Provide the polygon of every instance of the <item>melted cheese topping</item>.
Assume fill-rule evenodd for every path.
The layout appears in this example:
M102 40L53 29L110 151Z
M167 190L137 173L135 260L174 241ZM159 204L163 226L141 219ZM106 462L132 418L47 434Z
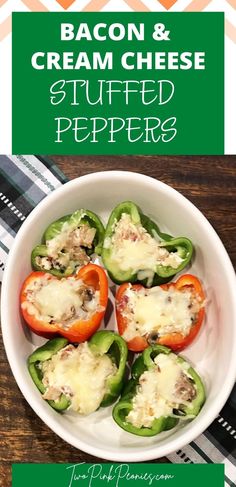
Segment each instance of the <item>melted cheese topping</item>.
M158 241L149 234L141 224L134 225L129 214L123 213L119 221L114 223L114 233L111 239L105 239L105 248L111 248L111 261L118 265L121 271L131 271L133 272L144 271L148 269L155 270L157 265L170 266L177 269L183 260L178 254L177 252L168 252L162 245L160 241Z
M81 344L76 348L70 345L61 350L53 356L51 360L42 363L43 383L46 388L45 398L50 399L50 387L52 396L56 390L59 394L64 393L71 402L71 409L80 413L80 414L87 415L95 411L100 405L107 390L106 384L108 378L114 375L117 370L116 366L107 355L94 354L86 342Z
M35 304L42 315L47 316L51 316L57 321L62 320L64 315L67 314L67 311L74 307L77 312L80 309L82 304L82 300L76 291L78 289L77 285L71 285L71 283L66 280L61 281L57 280L50 280L47 286L43 286L38 292L35 297Z
M115 254L114 260L118 262L121 270L124 271L131 269L135 271L142 270L150 268L153 269L156 264L155 251L157 246L155 241L151 238L150 243L142 240L133 242L130 240L123 240L120 242L120 246Z
M95 291L87 301L85 293L89 288L84 284L82 280L72 277L64 279L53 279L50 275L46 274L42 279L36 279L26 288L27 296L27 301L22 303L22 308L27 309L28 313L43 321L62 323L63 328L71 326L71 322L80 319L89 319L94 313L100 309L99 299L100 295L99 291Z
M157 355L154 361L156 366L152 369L144 372L139 379L138 391L133 400L133 407L125 419L138 428L143 427L150 427L155 418L165 417L173 415L173 408L178 409L180 405L186 404L190 405L190 401L184 401L176 394L176 384L180 381L184 373L186 382L187 370L185 370L191 366L186 367L186 362L182 364L177 361L177 355L170 353L169 355L161 354ZM193 384L191 387L194 388Z
M60 233L53 238L49 240L47 240L46 245L47 245L48 253L49 256L55 259L57 258L59 253L62 249L66 247L67 241L70 233L76 229L76 224L73 225L67 221L63 223Z
M177 290L174 286L169 288L167 291L158 286L151 289L147 289L133 290L131 286L125 291L125 297L127 300L127 304L125 308L121 313L128 321L128 325L122 336L127 341L131 340L136 336L144 336L155 332L160 336L170 333L180 333L184 336L188 335L195 318L196 314L200 310L201 304L200 300L189 290Z
M51 239L46 241L48 257L55 260L54 264L61 266L68 265L67 259L79 260L83 260L87 257L86 253L84 249L80 249L81 246L91 249L94 238L96 233L96 229L90 226L86 223L79 225L80 221L85 215L85 213L81 213L79 221L77 217L74 222L73 217L74 213L69 220L63 223L61 230L55 237ZM67 256L61 252L62 250L68 254Z

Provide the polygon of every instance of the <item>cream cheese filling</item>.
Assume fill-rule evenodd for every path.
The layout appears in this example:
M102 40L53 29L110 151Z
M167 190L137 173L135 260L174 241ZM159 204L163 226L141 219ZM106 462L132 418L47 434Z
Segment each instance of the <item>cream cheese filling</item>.
M142 336L154 334L161 336L171 333L180 333L184 336L188 335L198 312L203 304L198 296L194 294L191 290L177 290L174 286L170 286L168 290L164 290L158 286L148 289L133 290L131 285L127 289L124 296L126 303L119 311L127 321L127 326L122 336L127 342L138 336Z
M41 265L45 270L49 270L53 267L58 269L72 265L71 261L75 261L79 263L84 264L88 262L89 258L85 252L85 248L91 249L94 238L97 230L86 223L84 223L78 227L78 222L65 221L63 224L60 232L53 238L46 241L48 257L38 257L38 265ZM80 217L83 218L84 214Z
M170 252L163 246L161 242L152 237L141 224L134 225L129 214L123 213L119 221L114 224L114 232L111 238L105 240L105 248L111 248L111 261L118 266L121 271L130 271L134 272L151 270L154 271L157 265L170 266L177 269L183 260L178 254L177 252Z
M71 402L70 408L75 411L83 415L87 415L95 411L100 405L104 396L107 392L107 379L114 375L117 371L117 367L106 354L102 355L92 352L86 341L77 347L69 345L58 352L49 360L42 363L43 383L46 388L44 399L58 400L62 392Z
M88 320L96 311L100 310L99 297L100 299L100 293L85 285L82 280L72 277L64 279L57 279L51 278L50 274L46 274L41 279L37 278L28 285L26 289L27 296L27 300L22 303L22 308L27 309L28 313L43 321L50 323L62 323L63 329L72 322L78 319Z
M150 370L144 372L139 379L139 384L137 393L133 399L132 406L132 410L127 414L126 421L137 427L150 427L156 418L171 416L174 408L178 409L182 405L191 406L191 401L196 395L195 387L189 380L187 369L191 366L186 367L186 362L182 364L177 361L177 356L172 353L167 355L160 353L154 360L155 366ZM180 387L188 389L189 400L184 400L179 393Z

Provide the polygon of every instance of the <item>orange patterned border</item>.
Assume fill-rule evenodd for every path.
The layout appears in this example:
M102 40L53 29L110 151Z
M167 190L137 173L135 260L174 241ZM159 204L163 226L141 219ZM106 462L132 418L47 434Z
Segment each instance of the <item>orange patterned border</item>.
M38 0L21 0L29 10L31 10L34 12L48 12L48 8L43 5L43 3Z
M11 23L11 16L8 16L0 25L0 41L2 41L11 31L12 24Z
M225 32L228 37L235 43L236 43L236 29L226 18L225 23Z
M29 8L29 10L34 11L42 12L44 11L48 11L48 9L44 6L40 0L21 0L23 4Z
M212 0L192 0L190 4L186 7L184 11L190 12L193 11L202 11L207 5L211 3Z
M88 4L86 5L82 11L86 12L99 11L104 7L105 7L109 0L90 0Z
M235 9L236 9L236 0L227 0L228 3Z
M201 11L207 7L211 2L213 0L191 0L188 6L183 10L187 12ZM31 11L46 12L50 10L39 0L21 0L24 5ZM105 7L109 0L90 0L86 6L81 10L85 12L99 11ZM0 42L11 32L11 14L0 24ZM140 0L124 0L130 8L131 8L135 11L146 12L151 10ZM226 19L225 22L225 31L227 36L236 44L236 28L231 22ZM172 7L178 0L158 0L167 10ZM66 10L69 6L73 4L75 0L55 0ZM226 0L229 5L236 10L236 0ZM0 0L0 9L5 3L9 0Z

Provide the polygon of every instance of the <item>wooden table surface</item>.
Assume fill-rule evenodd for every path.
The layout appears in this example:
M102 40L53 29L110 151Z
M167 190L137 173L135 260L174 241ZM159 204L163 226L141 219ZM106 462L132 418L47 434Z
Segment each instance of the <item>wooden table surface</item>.
M53 156L52 158L70 179L95 171L108 170L128 170L143 173L165 182L179 191L196 205L210 221L222 240L236 268L236 156L212 157L196 156L192 157L164 156ZM0 484L4 487L11 487L11 464L15 462L40 462L44 463L57 462L93 462L101 460L77 450L63 441L48 428L35 414L23 397L16 384L7 361L2 341L0 340L0 459ZM164 458L155 461L167 461Z

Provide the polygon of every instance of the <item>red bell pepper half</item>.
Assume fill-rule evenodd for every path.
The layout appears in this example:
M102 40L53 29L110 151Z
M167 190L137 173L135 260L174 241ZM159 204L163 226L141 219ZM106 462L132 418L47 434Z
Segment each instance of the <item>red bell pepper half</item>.
M40 318L39 313L34 314L30 308L30 295L32 287L46 277L47 281L56 280L62 281L56 277L48 273L39 271L33 272L26 278L21 289L20 298L21 312L28 326L34 333L47 338L52 338L53 336L60 335L72 342L81 342L85 341L93 335L97 331L104 316L107 305L108 297L108 282L106 274L102 268L94 264L88 264L80 269L78 273L72 278L77 280L80 279L85 287L91 288L95 291L99 291L99 305L97 310L95 309L93 314L90 313L88 319L78 319L71 320L64 326L59 322L50 322ZM70 277L63 279L72 279Z
M190 329L189 333L185 336L178 332L173 332L160 336L157 335L156 339L151 341L153 345L154 343L166 346L175 351L182 350L192 342L198 333L201 327L205 313L204 306L205 295L201 284L198 278L193 275L187 274L179 277L179 279L175 282L171 282L160 286L163 290L167 290L171 287L181 291L190 290L194 297L198 298L201 304L200 308ZM122 336L129 325L129 320L123 312L126 309L127 303L126 289L130 288L134 291L138 291L145 288L141 285L137 284L124 283L119 288L116 295L116 314L119 333ZM147 334L144 336L138 335L129 341L127 341L128 349L135 352L141 352L150 345Z

